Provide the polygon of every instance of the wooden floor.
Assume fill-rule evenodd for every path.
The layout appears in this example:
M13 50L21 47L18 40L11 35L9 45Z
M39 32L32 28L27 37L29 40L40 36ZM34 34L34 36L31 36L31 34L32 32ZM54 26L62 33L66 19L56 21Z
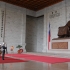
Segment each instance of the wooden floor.
M34 61L29 61L27 62L14 63L10 63L0 64L0 70L70 70L70 62L60 63L50 64L42 62ZM63 54L65 55L61 54L52 54L48 53L50 54L43 53L39 54L41 53L33 53L32 54L41 55L45 55L54 56L67 57L67 58L70 57L70 55L67 55ZM26 54L28 54L27 52ZM30 53L28 53L30 54L32 53Z

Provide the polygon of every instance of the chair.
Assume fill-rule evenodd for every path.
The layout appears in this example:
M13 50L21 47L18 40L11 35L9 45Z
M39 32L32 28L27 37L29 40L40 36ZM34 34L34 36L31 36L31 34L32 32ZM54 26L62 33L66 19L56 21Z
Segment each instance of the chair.
M70 21L68 21L66 25L58 28L58 36L59 38L70 37Z

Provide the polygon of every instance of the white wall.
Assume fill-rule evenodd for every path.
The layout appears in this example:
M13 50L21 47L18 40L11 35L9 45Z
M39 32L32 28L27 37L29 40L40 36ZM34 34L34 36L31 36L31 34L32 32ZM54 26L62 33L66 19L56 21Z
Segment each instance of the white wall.
M41 17L38 17L36 22L37 24L37 52L42 52L43 46L43 35L44 31L43 33L44 27L44 16L39 16Z
M6 39L2 38L0 38L1 41L0 41L2 44L3 40L4 39L4 40L7 44L8 50L9 53L10 51L10 47L13 46L14 46L14 52L17 52L16 46L19 44L23 46L24 52L25 50L26 52L25 47L27 44L25 41L26 35L26 15L33 16L33 17L38 17L38 15L36 16L36 12L31 10L20 7L10 4L2 2L0 2L0 7L1 9L0 10L5 12L6 14L3 16L5 17L3 21L5 21L5 38ZM39 21L41 20L39 20L37 23L37 19L35 19L33 20L35 24L33 24L35 28L34 30L35 30L34 32L33 35L34 40L33 38L34 43L33 44L33 48L32 46L33 50L31 51L38 51L39 49L39 48L36 46L40 44L36 43L41 40L39 39L37 42L37 36L36 35L38 34L35 33L37 30L36 31L37 27L36 29L37 25L40 25ZM38 30L39 31L41 32L39 29L38 27ZM1 17L0 20L2 20ZM41 29L43 29L42 27ZM38 48L38 50L36 49Z
M31 16L36 17L36 12L32 10L26 9L26 15L27 15Z
M24 46L23 47L25 50L25 45L26 45L25 41L26 33L26 15L30 15L36 17L40 17L38 16L44 15L44 29L43 33L44 31L43 38L43 48L42 52L54 52L50 50L48 50L48 26L50 22L51 30L51 41L52 41L53 38L57 38L58 37L57 34L59 25L60 26L64 26L69 19L70 21L70 0L65 0L61 2L56 4L49 7L47 7L41 10L36 12L34 11L19 7L14 5L8 4L6 4L6 15L7 13L6 18L6 32L5 37L6 35L5 41L7 42L9 49L11 45L11 43L15 46L19 43ZM4 2L0 2L0 8L5 11L5 3ZM54 14L56 14L56 10L58 14L59 13L60 14L57 18L56 16L52 18L49 17ZM62 53L64 51L59 51L61 50L57 51ZM11 30L8 29L9 27L10 29ZM20 34L21 33L21 35L17 35ZM14 37L15 38L12 37L13 35ZM50 43L51 46L51 42L50 41ZM54 51L55 53L57 52L55 51ZM18 28L19 25L19 30ZM14 32L12 31L15 30ZM7 36L10 35L9 37ZM18 39L13 39L16 38ZM10 39L12 40L7 40ZM15 20L14 18L15 16ZM15 28L16 25L16 29ZM12 28L13 26L13 30ZM16 30L16 34L15 33ZM52 13L53 11L53 14ZM14 43L15 42L17 43Z
M42 52L43 46L43 30L44 26L43 28L44 23L43 25L44 21L43 23L44 17L42 16L37 18L35 17L27 16L26 19L26 50L29 52Z
M52 6L51 6L47 8L47 11L44 14L45 15L44 21L45 23L44 24L45 24L45 29L44 30L47 29L47 32L46 31L44 31L44 34L46 34L46 37L44 37L44 39L47 38L47 40L45 40L46 41L46 43L44 43L46 45L44 46L47 49L45 50L46 52L49 52L49 49L51 49L51 42L50 42L50 46L48 50L48 31L49 31L49 23L50 23L50 31L51 31L51 41L52 41L53 38L58 38L58 27L63 26L65 25L67 20L66 20L66 6L65 6L65 2L63 1L59 3ZM53 16L53 17L51 17L52 15L59 13L59 16ZM56 13L56 11L58 12ZM46 47L47 47L47 48ZM44 50L43 50L44 51Z
M16 46L18 45L22 45L24 47L21 47L25 50L23 51L26 51L25 48L26 43L25 42L26 26L26 10L27 9L23 8L13 5L2 2L0 2L0 9L1 7L0 11L3 11L7 14L4 14L4 18L5 17L3 21L5 21L5 37L4 41L7 43L8 51L9 53L10 51L10 47L13 46L14 46L14 52L17 52ZM3 41L2 39L1 43ZM2 20L1 19L1 21L2 21ZM1 23L0 22L0 24L1 24Z
M43 44L43 52L47 52L56 53L70 53L70 52L66 50L59 50L61 49L57 50L52 50L51 47L51 43L53 38L58 38L58 27L63 26L67 23L68 20L69 22L70 18L70 1L69 0L65 0L59 3L46 8L45 7L44 16L44 31ZM49 24L50 22L51 33L51 37L50 46L48 50L48 34L49 28ZM50 17L50 16L55 14L56 15L58 12L59 14L59 16L56 16ZM41 15L43 12L39 11ZM69 50L69 48L67 49ZM44 9L43 8L43 10L44 10ZM56 11L57 11L57 12L56 13Z
M35 17L27 16L26 19L26 51L29 52L36 52L37 50L37 22L36 24L37 21Z

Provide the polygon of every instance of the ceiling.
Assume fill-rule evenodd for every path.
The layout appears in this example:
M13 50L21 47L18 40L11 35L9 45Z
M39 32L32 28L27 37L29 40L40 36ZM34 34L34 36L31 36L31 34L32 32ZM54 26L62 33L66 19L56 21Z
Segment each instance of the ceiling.
M0 0L1 1L9 3L15 5L26 8L31 10L36 11L40 10L46 7L50 6L59 2L64 1L62 0Z

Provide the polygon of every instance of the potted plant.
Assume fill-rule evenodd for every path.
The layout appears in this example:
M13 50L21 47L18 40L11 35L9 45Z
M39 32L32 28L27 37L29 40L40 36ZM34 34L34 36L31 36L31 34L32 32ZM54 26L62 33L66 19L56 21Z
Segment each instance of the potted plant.
M19 48L18 53L22 53L23 51L23 49L19 49L23 46L19 45L15 47L18 48Z

